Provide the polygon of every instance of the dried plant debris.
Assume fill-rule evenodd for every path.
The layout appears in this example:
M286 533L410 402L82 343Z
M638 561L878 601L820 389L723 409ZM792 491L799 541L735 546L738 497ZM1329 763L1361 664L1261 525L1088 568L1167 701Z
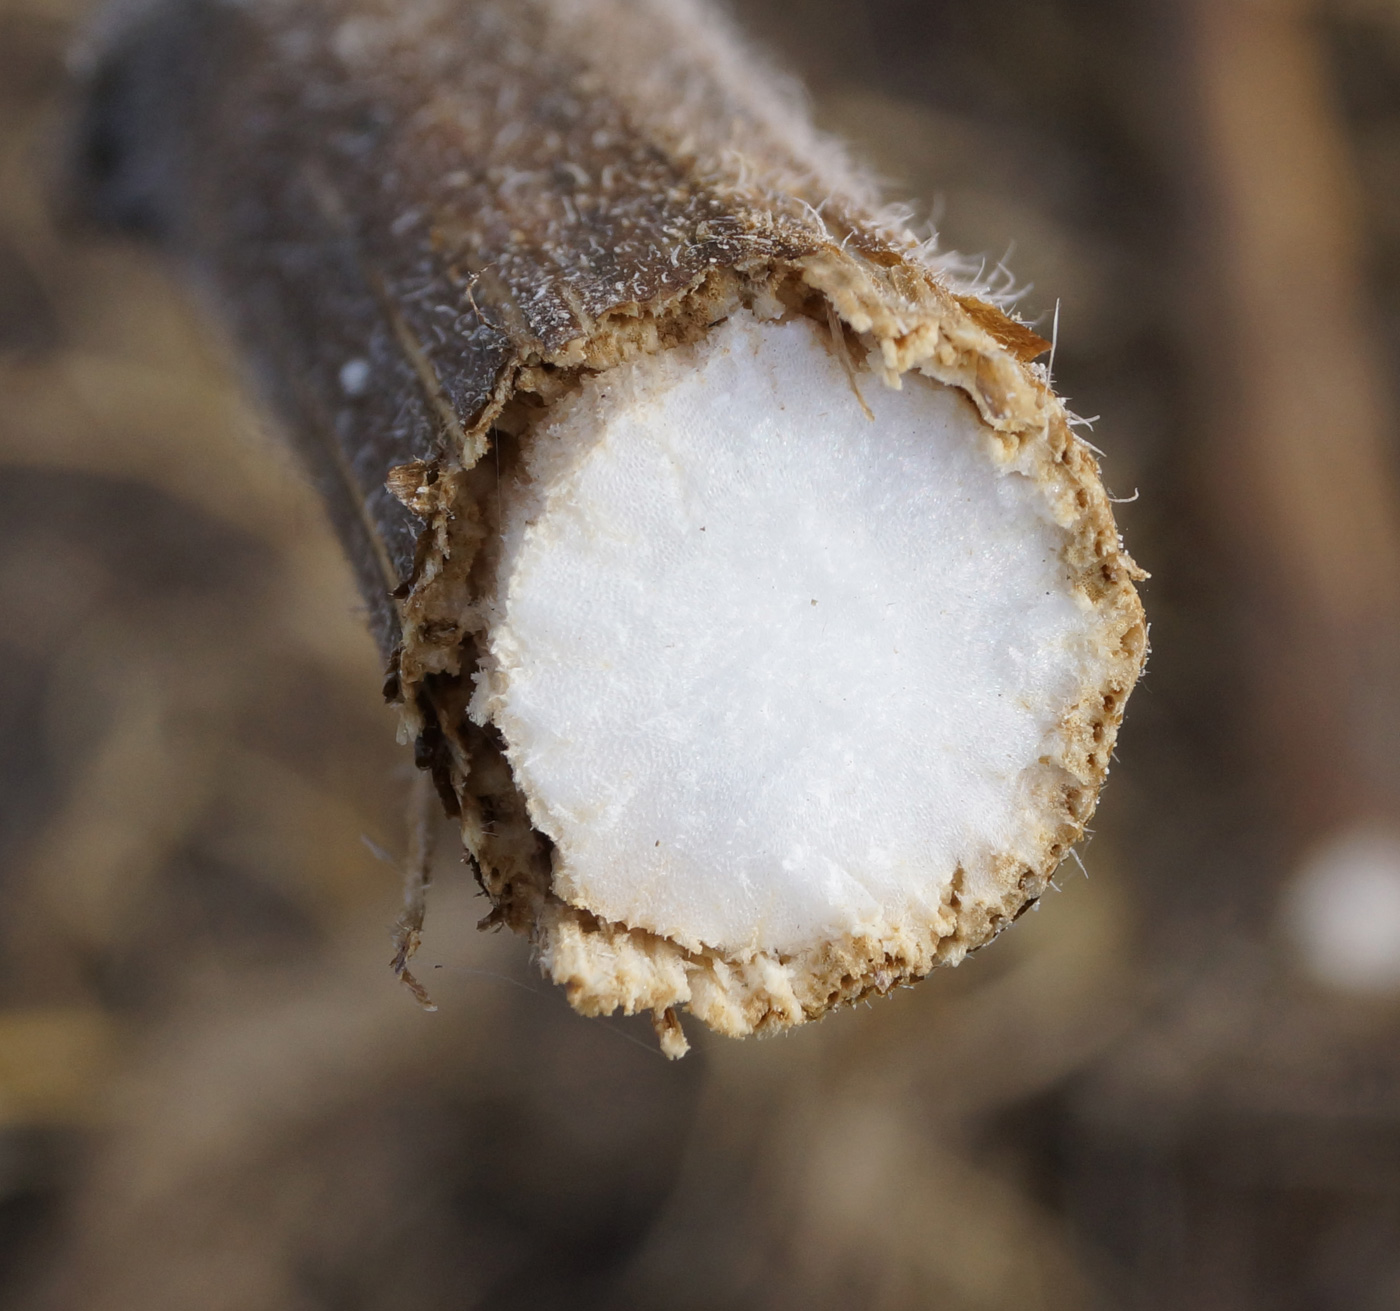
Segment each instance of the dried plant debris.
M529 935L544 970L585 1014L651 1010L668 1054L685 1050L678 1009L729 1035L779 1030L960 960L1036 899L1090 817L1146 646L1143 616L1096 465L1035 360L1048 343L949 275L709 7L686 0L245 0L237 5L194 1L128 15L97 44L84 140L88 208L112 221L155 230L198 271L322 480L390 656L389 694L461 831L498 923Z

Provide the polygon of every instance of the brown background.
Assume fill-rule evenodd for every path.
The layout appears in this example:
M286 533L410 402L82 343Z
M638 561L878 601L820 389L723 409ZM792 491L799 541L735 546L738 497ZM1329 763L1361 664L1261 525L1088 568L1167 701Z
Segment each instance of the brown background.
M108 1311L654 1307L1292 1309L1400 1309L1400 994L1344 994L1313 979L1281 916L1298 862L1329 833L1400 818L1400 511L1395 489L1400 303L1400 2L1357 0L748 0L737 9L756 36L807 81L821 123L846 136L960 249L1007 258L1043 331L1061 306L1055 376L1103 448L1129 546L1155 576L1146 591L1156 653L1132 705L1086 862L994 949L915 989L775 1041L710 1040L677 1066L658 1057L644 1021L581 1021L534 975L521 942L472 931L482 906L444 831L421 971L441 1008L423 1015L387 972L399 877L360 838L401 857L410 768L377 695L380 672L357 597L307 484L241 392L222 343L149 251L55 224L48 199L61 162L66 50L84 14L83 0L0 0L0 1306Z

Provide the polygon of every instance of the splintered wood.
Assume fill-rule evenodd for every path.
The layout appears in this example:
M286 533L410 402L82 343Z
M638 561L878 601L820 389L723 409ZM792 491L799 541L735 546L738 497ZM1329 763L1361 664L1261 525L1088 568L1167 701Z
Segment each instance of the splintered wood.
M113 222L153 229L194 268L310 462L357 567L389 662L388 694L463 839L497 924L529 936L541 966L583 1014L650 1011L668 1055L686 1050L678 1010L732 1036L777 1030L956 963L1033 903L1090 818L1147 644L1142 612L1095 463L1034 360L1048 344L965 286L957 287L711 8L684 0L252 0L235 6L187 1L147 10L110 35L96 64L88 126L90 207ZM421 920L415 891L403 927L400 973Z

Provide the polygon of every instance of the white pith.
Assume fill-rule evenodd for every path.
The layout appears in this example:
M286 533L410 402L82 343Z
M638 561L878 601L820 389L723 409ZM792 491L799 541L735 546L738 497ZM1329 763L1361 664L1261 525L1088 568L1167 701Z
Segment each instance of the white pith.
M527 440L526 479L503 490L504 540L475 715L498 725L535 825L555 842L555 892L603 918L730 954L797 952L863 930L880 933L937 912L959 867L972 893L1007 859L1035 861L1043 841L1047 757L1066 713L1096 674L1097 622L1060 560L1066 538L1034 482L999 465L990 432L963 393L911 375L898 392L860 376L869 420L823 330L805 320L764 324L745 313L712 330L699 344L644 357L591 379Z

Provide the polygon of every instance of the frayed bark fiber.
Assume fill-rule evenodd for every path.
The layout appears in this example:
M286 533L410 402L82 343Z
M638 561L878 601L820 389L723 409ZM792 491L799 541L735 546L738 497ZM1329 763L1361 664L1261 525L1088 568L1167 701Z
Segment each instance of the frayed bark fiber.
M667 1054L684 1051L676 1007L731 1035L782 1028L962 958L1033 901L1090 816L1146 645L1142 613L1095 464L1033 360L1047 343L966 288L956 289L838 150L813 131L789 89L747 52L712 8L687 0L182 0L127 13L95 44L83 174L88 209L111 222L154 230L198 274L317 475L357 571L389 664L388 693L462 835L494 908L488 920L530 935L544 968L582 1013L651 1010ZM912 369L967 394L994 435L999 463L1038 481L1067 540L1063 560L1080 593L1105 619L1101 675L1067 714L1043 780L1049 802L1037 859L1006 862L991 888L953 882L937 916L786 957L681 946L638 927L604 922L554 894L549 840L536 830L495 731L467 714L485 624L480 606L496 519L495 487L534 425L590 374L695 340L741 307L762 318L798 315L836 324L841 343L891 386Z

